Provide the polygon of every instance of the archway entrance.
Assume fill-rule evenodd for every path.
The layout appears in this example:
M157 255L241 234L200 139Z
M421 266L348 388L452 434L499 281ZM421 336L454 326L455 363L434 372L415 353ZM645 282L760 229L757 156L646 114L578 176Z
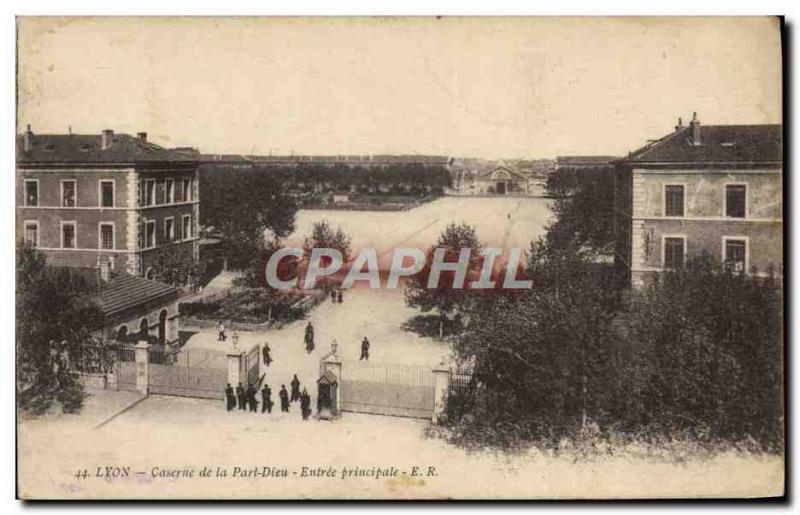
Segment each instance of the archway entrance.
M504 182L498 181L496 184L496 193L498 194L505 195L506 193L506 183Z
M148 322L146 318L145 318L140 321L139 336L141 338L146 338L149 334L149 326Z
M123 325L123 326L119 328L117 335L117 341L121 342L125 342L127 339L128 333L128 329L126 325Z

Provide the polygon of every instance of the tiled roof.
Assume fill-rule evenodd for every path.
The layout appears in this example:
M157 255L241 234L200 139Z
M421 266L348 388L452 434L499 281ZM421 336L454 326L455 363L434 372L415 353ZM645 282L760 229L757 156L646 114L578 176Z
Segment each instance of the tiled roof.
M499 170L503 170L507 172L518 180L527 180L527 177L523 174L515 167L507 165L501 165L492 168L483 172L478 174L478 178L482 178L491 177L495 172Z
M775 163L782 162L782 125L700 125L700 145L693 145L691 127L682 127L660 139L633 152L621 161L635 163Z
M609 164L619 159L619 157L611 156L604 156L593 155L589 156L560 156L556 157L556 163L559 164L580 165L584 164L589 165L598 165Z
M18 163L78 163L82 164L107 163L172 162L195 162L197 158L190 153L168 149L127 134L114 134L111 146L105 150L101 148L101 135L55 134L31 134L32 146L29 151L24 150L24 136L18 134L16 151Z
M177 290L172 286L160 282L126 274L122 274L114 277L101 287L99 298L100 307L106 316L131 308L142 305L150 301L163 300L177 295Z

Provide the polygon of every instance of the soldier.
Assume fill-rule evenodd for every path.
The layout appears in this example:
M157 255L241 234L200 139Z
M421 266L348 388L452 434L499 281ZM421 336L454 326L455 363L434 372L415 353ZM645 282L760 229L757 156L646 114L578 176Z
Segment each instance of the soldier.
M281 412L289 412L289 397L285 385L281 385L281 388L279 392L279 396L281 401Z
M240 381L236 389L236 397L238 401L238 406L240 410L245 410L245 404L246 400L244 387Z
M314 347L314 329L312 324L309 321L305 329L305 335L304 342L305 340L306 350L309 352L313 351Z
M229 382L228 382L225 390L226 400L226 405L227 411L231 411L236 405L236 398L234 392L234 390Z
M343 296L342 291L340 288L338 291L338 303L342 304L341 303L343 302Z
M298 378L296 374L294 374L293 379L290 384L291 388L291 402L294 402L300 398L300 394L299 389L300 383Z
M336 303L337 298L336 297L336 291L332 289L331 290L330 295L331 293L331 299L332 303Z
M369 358L369 353L370 343L366 336L365 336L362 341L361 348L361 353L360 360L368 360Z
M256 390L253 385L249 385L247 389L247 400L249 404L250 410L252 412L257 412L258 402L256 396Z
M301 412L303 420L307 420L311 412L310 407L310 403L311 401L306 389L304 387L300 398L301 408Z
M271 413L272 402L271 399L271 390L265 382L261 391L262 401L262 413L266 412Z

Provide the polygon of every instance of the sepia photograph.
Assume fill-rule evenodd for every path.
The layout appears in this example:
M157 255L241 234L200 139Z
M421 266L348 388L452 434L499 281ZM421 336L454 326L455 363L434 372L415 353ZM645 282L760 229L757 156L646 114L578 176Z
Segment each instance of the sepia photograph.
M23 16L16 16L14 190L15 318L16 497L23 500L571 500L776 499L786 495L785 230L784 18L777 16L516 17L446 16Z

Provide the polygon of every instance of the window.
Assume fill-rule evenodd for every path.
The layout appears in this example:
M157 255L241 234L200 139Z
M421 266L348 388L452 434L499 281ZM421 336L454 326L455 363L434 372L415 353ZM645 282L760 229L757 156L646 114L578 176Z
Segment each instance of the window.
M747 261L747 240L743 238L731 238L723 237L724 249L724 261L727 266L731 267L734 272L742 272L746 271Z
M144 192L143 205L148 206L155 205L155 180L151 179L145 181L144 186Z
M665 185L664 190L664 212L665 216L678 217L684 217L684 185Z
M182 220L182 236L184 240L191 239L192 237L192 219L191 215L183 215Z
M76 248L76 226L75 222L62 222L61 231L61 247L67 249L72 249Z
M61 191L62 207L75 207L76 183L74 180L65 180L61 182Z
M174 179L166 179L165 184L165 203L170 204L174 203Z
M155 247L156 243L156 238L155 234L156 224L154 220L149 220L145 222L145 248L151 248Z
M104 180L100 182L100 207L114 207L114 180Z
M38 180L25 180L25 206L39 206L39 187Z
M175 232L174 217L167 217L164 221L164 229L165 241L169 242L173 242L175 239Z
M37 248L39 241L38 227L38 222L34 221L25 222L24 227L24 239L25 243Z
M186 202L191 201L193 197L192 192L192 179L183 179L183 201Z
M725 217L742 218L746 218L746 209L747 185L725 185Z
M111 223L100 223L100 248L107 250L114 250L114 225Z
M665 237L663 242L664 248L663 265L665 269L675 269L682 268L684 263L685 245L685 238L681 237Z

